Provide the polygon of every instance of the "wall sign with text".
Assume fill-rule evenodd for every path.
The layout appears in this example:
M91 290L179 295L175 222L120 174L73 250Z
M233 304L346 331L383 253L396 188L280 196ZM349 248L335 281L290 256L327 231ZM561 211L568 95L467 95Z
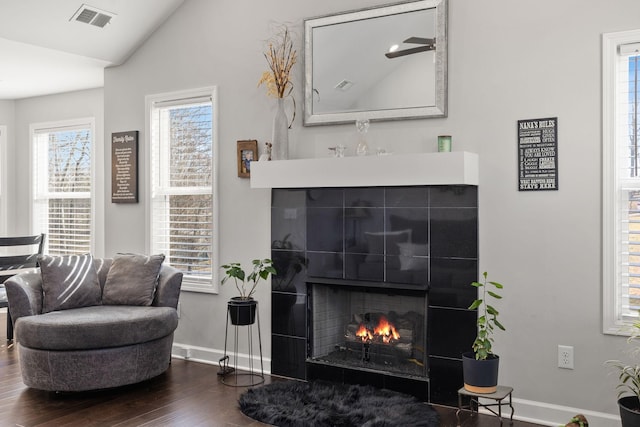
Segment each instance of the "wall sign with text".
M558 118L549 118L522 120L518 121L519 180L519 191L558 190L558 161L557 130Z
M138 131L129 131L125 132L112 133L112 203L138 203Z

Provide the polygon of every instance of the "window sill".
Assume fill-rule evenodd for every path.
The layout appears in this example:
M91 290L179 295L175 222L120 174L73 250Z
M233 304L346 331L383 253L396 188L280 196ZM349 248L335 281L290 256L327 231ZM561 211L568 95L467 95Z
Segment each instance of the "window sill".
M211 284L204 284L200 283L200 284L187 283L183 283L181 287L181 291L188 292L204 293L211 294L218 294L219 292L218 287Z

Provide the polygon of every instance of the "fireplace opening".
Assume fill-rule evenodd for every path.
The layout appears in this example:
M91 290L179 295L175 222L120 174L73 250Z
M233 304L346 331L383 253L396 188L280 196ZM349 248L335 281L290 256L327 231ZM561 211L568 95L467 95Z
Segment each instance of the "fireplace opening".
M412 378L427 378L426 318L427 298L424 292L404 292L382 288L357 287L312 283L310 287L309 297L310 321L310 362Z

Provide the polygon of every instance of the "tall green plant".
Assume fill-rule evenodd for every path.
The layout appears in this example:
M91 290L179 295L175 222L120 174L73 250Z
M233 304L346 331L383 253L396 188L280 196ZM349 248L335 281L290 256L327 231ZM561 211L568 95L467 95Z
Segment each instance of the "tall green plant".
M472 310L478 310L477 327L477 335L472 346L474 351L476 360L485 360L488 356L492 354L492 344L493 340L492 336L496 328L504 331L505 329L502 324L498 321L497 317L499 313L493 306L489 304L488 298L498 300L503 298L497 292L497 290L503 289L503 285L497 282L487 281L487 272L483 272L483 282L473 282L470 284L482 292L482 297L475 300L468 308ZM489 290L488 285L493 286L496 291Z
M225 284L229 279L233 279L241 299L250 299L255 292L260 279L266 280L270 274L274 275L278 274L273 266L273 261L270 259L254 259L252 262L252 271L247 275L241 265L242 264L236 262L227 264L221 266L225 271L226 276L222 279L221 284Z
M619 360L610 360L605 362L619 371L618 377L619 383L616 388L618 391L618 398L629 392L638 399L638 405L640 405L640 366L636 364L626 364ZM627 342L631 344L635 343L636 346L631 353L632 357L637 358L640 354L640 326L640 322L633 323L631 334Z

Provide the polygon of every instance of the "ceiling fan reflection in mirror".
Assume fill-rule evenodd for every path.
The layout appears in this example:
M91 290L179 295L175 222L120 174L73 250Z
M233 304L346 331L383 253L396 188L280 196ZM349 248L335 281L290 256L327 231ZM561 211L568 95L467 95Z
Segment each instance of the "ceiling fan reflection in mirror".
M435 50L436 48L436 42L435 38L410 37L402 43L420 44L424 46L415 47L401 50L391 50L385 54L386 57L391 59L412 54L428 51ZM397 45L392 46L397 49Z

